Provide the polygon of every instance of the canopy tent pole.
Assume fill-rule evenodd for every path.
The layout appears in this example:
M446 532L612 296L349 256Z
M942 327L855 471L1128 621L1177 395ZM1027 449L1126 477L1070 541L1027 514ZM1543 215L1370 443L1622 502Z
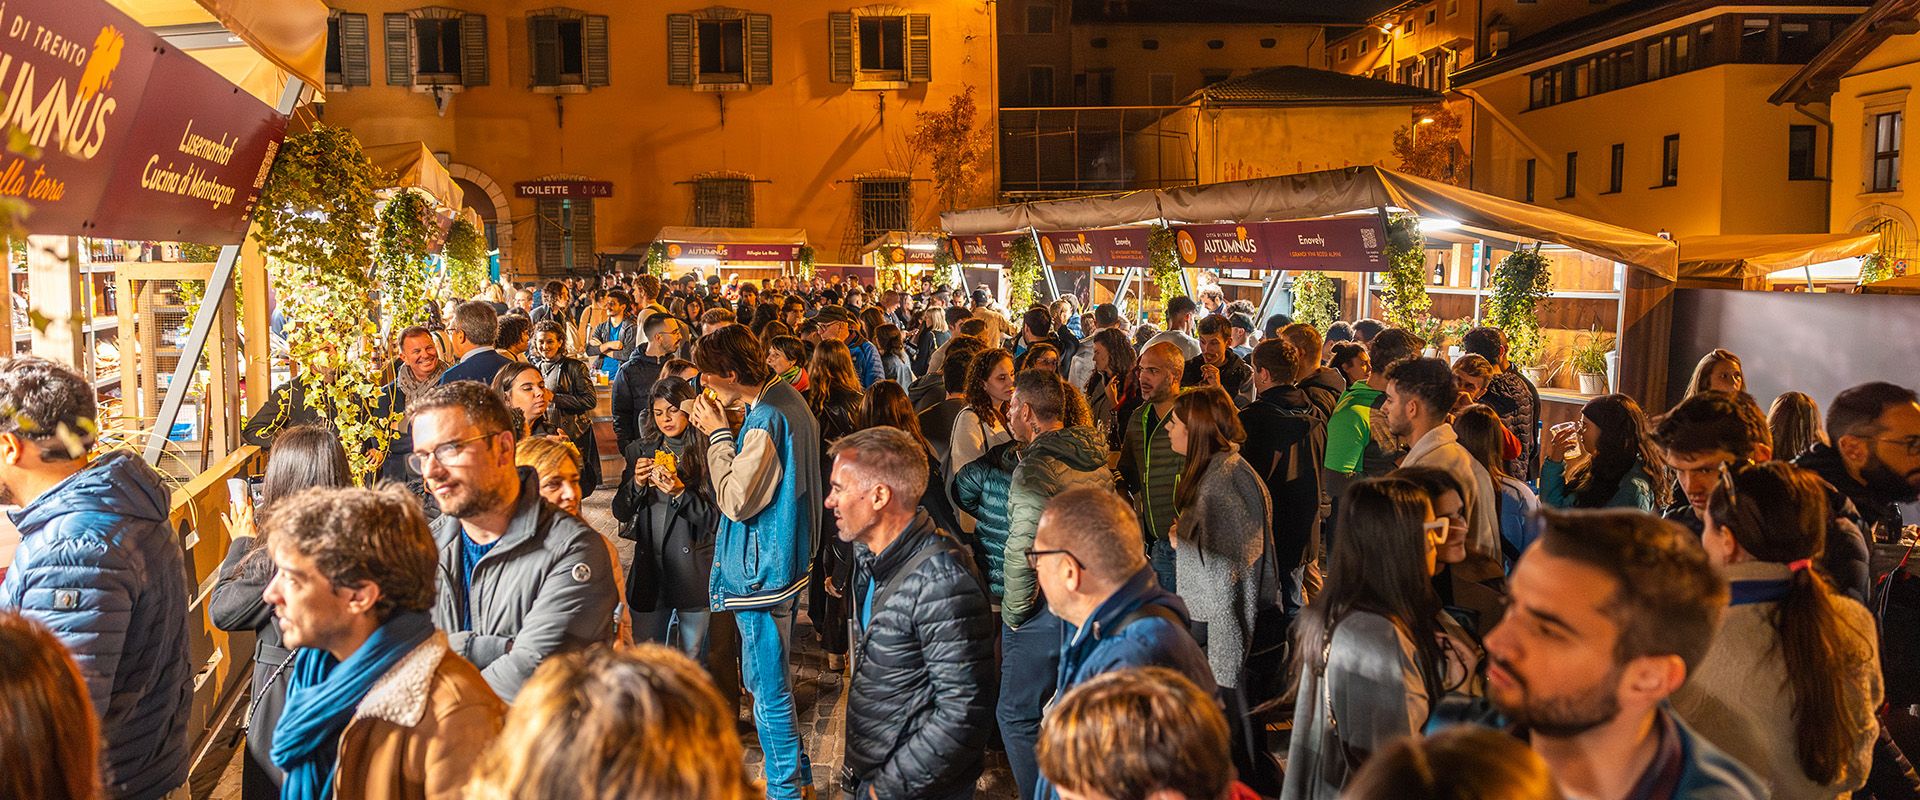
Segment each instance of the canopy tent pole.
M220 310L228 302L236 267L242 249L242 245L225 245L221 249L213 274L206 288L206 294L197 310L189 336L184 344L165 397L148 437L143 457L148 464L158 466L173 426L188 391L209 337L215 328ZM290 76L275 111L283 116L291 116L306 86L299 77ZM253 336L267 336L266 330L250 331ZM261 296L257 301L264 305L266 298Z
M1058 289L1051 263L1045 254L1045 249L1042 245L1037 229L1029 227L1028 232L1034 245L1036 254L1041 264L1042 273L1047 289L1047 299L1049 303L1058 298ZM1023 314L1025 310L1020 310Z
M1277 270L1269 273L1267 281L1263 286L1262 296L1258 311L1258 316L1254 321L1257 330L1262 328L1265 320L1277 312L1275 308L1276 302L1281 295L1287 291L1283 286L1286 276L1287 270Z

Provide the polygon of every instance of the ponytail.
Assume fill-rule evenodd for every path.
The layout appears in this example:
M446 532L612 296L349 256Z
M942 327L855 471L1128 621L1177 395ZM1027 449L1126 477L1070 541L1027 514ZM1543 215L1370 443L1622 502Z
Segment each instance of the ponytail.
M1838 611L1837 600L1827 581L1812 567L1800 567L1791 574L1788 592L1772 613L1783 662L1788 665L1787 682L1791 692L1797 757L1803 771L1815 784L1830 785L1839 780L1852 755L1854 739L1847 700L1846 679L1857 667L1850 655L1861 647L1846 641L1847 637L1866 637L1866 632L1853 630Z

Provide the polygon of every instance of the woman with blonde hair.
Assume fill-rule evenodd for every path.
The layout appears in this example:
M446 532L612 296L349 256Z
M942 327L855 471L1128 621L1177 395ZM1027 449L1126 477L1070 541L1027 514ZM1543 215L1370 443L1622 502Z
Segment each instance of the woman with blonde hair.
M99 764L99 725L85 685L75 663L61 642L41 624L9 611L0 611L0 797L42 800L93 800L101 796L102 788Z
M677 651L658 644L595 648L549 659L524 687L508 715L502 733L476 767L466 795L472 800L533 800L540 797L585 800L737 800L759 796L761 790L748 777L734 714L701 667Z
M519 439L514 450L516 467L530 467L535 470L542 499L568 513L579 516L584 493L581 484L583 460L574 444L558 438L538 436ZM617 640L624 643L632 642L633 630L628 604L624 600L615 605L614 624ZM625 586L619 553L610 539L601 535L610 553L616 585Z

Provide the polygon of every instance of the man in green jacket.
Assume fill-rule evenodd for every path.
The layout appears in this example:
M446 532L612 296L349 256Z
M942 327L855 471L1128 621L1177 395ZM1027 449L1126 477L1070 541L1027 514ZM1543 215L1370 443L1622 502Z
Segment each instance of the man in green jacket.
M1175 514L1174 501L1176 479L1184 467L1185 457L1174 451L1166 431L1175 397L1179 394L1186 359L1175 345L1164 342L1147 347L1138 363L1138 381L1143 402L1127 419L1119 466L1123 485L1135 499L1136 512L1140 518L1149 559L1161 587L1175 592L1174 557L1168 534Z
M1002 602L1002 686L996 715L1021 797L1030 797L1038 777L1034 751L1043 710L1054 688L1062 637L1060 619L1048 610L1036 580L1034 563L1041 557L1071 557L1070 553L1033 550L1042 511L1053 497L1072 488L1095 487L1110 490L1111 484L1102 437L1086 423L1085 401L1056 371L1029 368L1016 376L1009 408L1009 427L1021 446L1007 493L1009 525L1004 554L1004 592Z

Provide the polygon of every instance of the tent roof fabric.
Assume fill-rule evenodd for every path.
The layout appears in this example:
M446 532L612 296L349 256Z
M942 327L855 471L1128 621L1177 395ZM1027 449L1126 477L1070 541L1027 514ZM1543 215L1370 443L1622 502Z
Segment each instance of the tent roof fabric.
M661 228L654 241L670 242L731 244L766 244L807 245L806 229L800 228L742 228L669 226Z
M108 0L111 4L144 26L164 35L168 32L160 29L216 23L247 44L247 48L229 47L198 48L186 50L231 81L273 106L277 102L279 90L288 75L299 78L317 93L324 88L328 6L320 0Z
M1064 230L1118 226L1156 220L1180 223L1249 222L1316 218L1389 207L1407 210L1423 217L1449 219L1470 227L1573 248L1624 263L1671 281L1678 275L1678 248L1671 242L1652 235L1375 166L1362 166L1258 179L1062 200L1004 205L942 213L942 227L953 235L993 234L1027 229Z
M1441 94L1429 90L1388 81L1301 66L1279 66L1259 70L1212 84L1194 93L1186 102L1201 100L1217 104L1269 106L1409 105L1441 102Z
M1679 238L1679 278L1741 278L1760 277L1779 271L1810 266L1868 254L1874 251L1880 243L1880 234L1803 234L1703 236Z
M938 246L940 242L940 233L890 231L882 235L876 237L865 244L860 251L860 255L865 255L886 246L893 245L907 246L917 244Z
M1124 0L1120 2L1105 0L1071 0L1073 22L1077 24L1106 23L1294 23L1348 25L1361 25L1370 17L1394 6L1397 0L1345 0L1338 2L1323 0Z
M464 203L464 192L457 185L448 171L422 142L415 141L381 145L363 146L363 151L375 166L391 174L396 188L418 188L431 195L444 206L455 209L461 208Z

